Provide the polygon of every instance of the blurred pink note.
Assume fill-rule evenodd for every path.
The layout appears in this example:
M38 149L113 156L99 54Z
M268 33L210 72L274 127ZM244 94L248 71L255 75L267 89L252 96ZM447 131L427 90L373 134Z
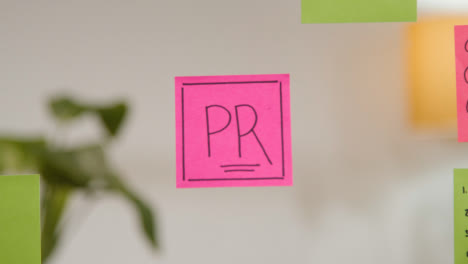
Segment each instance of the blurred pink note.
M290 111L290 87L288 74L274 75L211 76L201 77L175 77L176 118L176 138L177 188L263 186L289 186L293 184L292 177L291 124Z
M458 126L458 142L468 142L468 26L455 26L455 47L456 69L457 95L457 104Z

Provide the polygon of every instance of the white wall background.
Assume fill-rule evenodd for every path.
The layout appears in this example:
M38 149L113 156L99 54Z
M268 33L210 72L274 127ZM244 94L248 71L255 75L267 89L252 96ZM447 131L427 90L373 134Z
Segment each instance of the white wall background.
M418 0L418 10L422 11L423 12L431 11L435 13L444 12L448 12L452 13L456 12L465 13L468 8L468 2L463 0Z
M130 207L118 199L104 198L92 207L87 200L77 199L70 217L79 227L68 229L63 245L51 264L112 263L117 264L140 263L284 263L435 264L452 262L452 170L456 167L468 167L468 148L454 139L428 138L416 134L408 127L405 82L403 32L405 23L367 24L300 25L300 1L260 0L223 0L121 1L99 0L61 1L44 0L38 1L0 0L0 131L28 134L44 130L50 137L56 132L43 104L50 94L64 91L95 101L124 97L132 103L132 114L127 127L112 152L115 163L158 211L163 248L160 254L152 253L141 237ZM258 74L264 73L291 73L295 186L290 188L251 188L175 190L173 77L187 75ZM419 1L421 12L468 12L467 0ZM92 120L85 120L67 134L66 140L76 142L96 137Z

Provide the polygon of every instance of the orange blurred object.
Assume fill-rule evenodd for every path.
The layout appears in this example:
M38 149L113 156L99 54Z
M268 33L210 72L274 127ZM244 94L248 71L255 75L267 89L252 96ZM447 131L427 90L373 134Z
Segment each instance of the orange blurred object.
M456 127L456 83L454 49L454 25L468 25L468 17L435 17L433 18L419 19L417 23L413 23L409 24L408 32L408 64L410 91L411 108L411 120L414 127L418 129L443 129Z

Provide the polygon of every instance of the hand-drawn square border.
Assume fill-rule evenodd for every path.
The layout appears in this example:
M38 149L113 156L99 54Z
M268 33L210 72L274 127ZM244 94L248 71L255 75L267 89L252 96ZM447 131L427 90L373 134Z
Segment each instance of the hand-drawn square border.
M182 176L182 180L191 182L212 181L239 181L274 180L285 180L285 168L284 145L284 133L283 110L283 100L282 85L282 81L278 80L272 80L268 81L254 81L232 82L205 82L201 83L197 82L193 83L182 83L181 92L181 102L182 124ZM185 168L185 123L184 100L184 86L211 85L223 85L232 84L237 85L250 84L254 84L259 82L260 84L269 83L279 83L280 101L281 132L282 159L282 176L278 177L263 177L241 178L196 178L186 179Z

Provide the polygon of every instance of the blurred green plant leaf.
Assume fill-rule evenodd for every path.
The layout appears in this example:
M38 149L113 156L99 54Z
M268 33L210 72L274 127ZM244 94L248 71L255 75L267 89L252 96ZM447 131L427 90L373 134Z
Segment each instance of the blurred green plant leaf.
M36 138L30 139L15 137L10 137L2 136L0 139L0 172L25 172L28 170L35 170L41 162L40 160L43 153L46 148L46 142L41 138Z
M127 194L127 198L132 202L139 215L140 223L142 227L142 230L146 238L150 241L152 245L155 249L159 248L159 244L157 238L155 222L155 218L152 211L146 203L145 203L136 196L132 194Z
M159 248L159 244L156 225L156 219L153 212L147 204L132 191L130 189L122 180L115 175L114 175L109 179L113 188L123 195L134 207L139 217L140 221L141 228L145 236L156 250Z
M128 110L127 104L123 102L118 102L107 105L83 104L70 97L65 96L55 98L48 104L55 118L59 121L73 121L85 114L92 114L98 117L108 136L116 136L119 132L125 120Z
M101 121L106 129L107 133L111 136L116 136L120 130L124 121L128 111L128 106L124 103L119 103L106 107L97 109L97 113L99 114Z
M42 260L44 261L49 258L53 251L55 250L61 234L60 224L71 193L71 189L52 185L47 185L43 190L44 195L43 196L41 208L43 217L42 222L41 248L42 254Z
M105 180L112 172L106 159L102 146L99 144L92 144L68 150L55 150L44 153L42 162L41 173L46 181L49 183L57 185L65 185L69 187L80 188L87 188L91 190L95 187L102 187L109 188Z
M84 114L87 109L82 105L78 103L70 97L58 97L51 100L49 104L50 109L54 117L59 121L64 122L71 121L79 117Z
M92 178L84 169L78 165L77 153L68 151L49 151L44 153L42 163L40 168L40 172L44 180L49 184L66 186L70 188L84 188L88 186Z
M159 246L157 232L157 223L151 207L146 203L121 180L107 161L105 149L109 139L118 135L121 131L129 109L123 101L105 105L83 104L70 97L63 96L52 99L49 103L50 110L56 120L62 123L68 123L76 120L85 115L91 115L98 119L107 136L101 143L97 144L74 147L57 146L40 138L0 137L0 172L10 172L15 173L37 171L41 172L43 192L41 199L42 231L42 259L45 264L57 247L64 223L62 219L71 195L76 192L94 193L113 192L123 197L130 202L137 213L143 234L156 250Z

